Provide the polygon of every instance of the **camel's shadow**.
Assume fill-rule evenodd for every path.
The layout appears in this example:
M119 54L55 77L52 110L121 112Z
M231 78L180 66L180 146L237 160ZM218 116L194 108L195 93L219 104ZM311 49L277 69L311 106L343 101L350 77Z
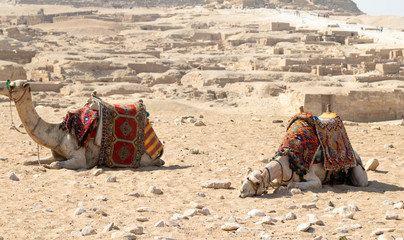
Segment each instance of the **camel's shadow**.
M344 194L350 192L363 192L376 193L395 192L404 191L404 188L397 185L391 184L375 181L369 181L369 185L366 187L357 187L343 184L333 185L334 186L328 185L323 185L323 187L319 189L305 190L301 192L305 193L323 193L332 192L338 194ZM285 187L281 187L278 191L275 192L271 190L267 194L257 197L260 198L269 199L287 197L287 198L292 196L289 190Z
M169 166L146 166L138 168L118 168L100 167L105 171L111 171L111 172L115 171L119 171L126 170L134 172L155 171L168 171L186 169L192 167L191 165L184 166L176 165L171 165ZM83 169L83 171L87 171L87 169Z

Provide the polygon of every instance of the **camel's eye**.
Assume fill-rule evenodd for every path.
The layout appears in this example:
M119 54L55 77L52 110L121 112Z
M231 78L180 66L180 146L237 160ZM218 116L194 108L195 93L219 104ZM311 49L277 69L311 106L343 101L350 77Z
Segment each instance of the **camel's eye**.
M256 182L255 185L258 186L261 184L258 182Z

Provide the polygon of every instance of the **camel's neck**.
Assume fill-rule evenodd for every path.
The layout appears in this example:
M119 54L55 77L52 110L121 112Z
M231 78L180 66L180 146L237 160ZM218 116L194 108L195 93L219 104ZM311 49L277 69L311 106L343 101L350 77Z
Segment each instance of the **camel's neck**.
M264 170L263 171L263 178L265 182L265 187L268 187L268 185L275 180L281 181L279 180L283 180L288 176L285 176L285 172L287 165L285 165L285 161L287 164L288 160L288 157L284 156L283 156L276 159L278 161L272 161L266 165ZM280 164L282 164L282 168L281 166Z
M15 103L19 116L27 132L35 142L48 148L53 148L57 146L60 140L59 140L63 130L59 130L58 124L51 124L44 121L38 114L35 109L33 105L32 98L30 93L26 93L24 96Z

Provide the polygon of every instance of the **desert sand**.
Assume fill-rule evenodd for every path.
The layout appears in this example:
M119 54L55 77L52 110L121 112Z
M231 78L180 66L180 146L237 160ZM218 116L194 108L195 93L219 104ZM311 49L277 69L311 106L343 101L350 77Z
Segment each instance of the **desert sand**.
M49 122L59 123L69 109L82 107L94 89L104 94L103 99L111 103L130 103L143 99L156 133L164 145L164 166L133 169L114 169L102 167L103 173L95 177L95 169L85 170L52 170L39 166L23 166L24 160L48 157L50 150L38 146L31 138L10 128L12 120L20 131L24 131L13 103L2 97L0 107L0 239L111 239L122 239L127 232L137 226L143 227L143 234L135 234L138 239L338 239L342 236L352 239L404 239L404 208L394 209L404 198L404 182L401 178L404 166L404 127L401 119L379 122L347 122L345 126L353 147L360 155L364 163L375 157L380 163L376 171L368 171L369 186L361 188L344 185L325 186L321 189L292 194L288 189L282 188L275 194L271 188L264 196L242 199L238 197L238 189L248 169L262 169L276 151L285 132L288 119L299 109L287 108L279 104L279 96L261 96L256 92L246 95L239 95L228 100L218 99L199 99L180 97L175 94L185 90L176 85L159 86L167 91L143 90L139 93L122 94L89 84L87 89L73 89L70 93L33 91L33 97L37 111L42 118ZM77 36L82 34L107 35L120 30L111 22L102 25L96 20L86 21L91 25L87 30L82 22L73 20L69 22L37 25L44 31L61 29ZM264 12L260 11L234 15L229 9L213 14L209 21L247 21L253 15L265 22ZM272 13L281 20L291 20L294 24L321 25L331 24L340 20L319 18L308 15L304 20L292 17L293 12L280 13ZM378 45L403 46L404 38L401 32L388 28L384 34L361 32L379 38ZM203 188L201 183L208 180L224 180L232 182L229 189ZM309 222L308 214L314 214L324 223L320 225L313 224L307 232L298 231L297 226ZM206 215L199 213L186 219L172 218L175 214L185 215L195 208L195 203L204 206ZM329 206L336 208L350 206L354 215L350 218L343 218ZM177 120L190 115L207 126L196 126L191 122ZM96 231L87 236L75 236L88 225ZM221 227L229 223L237 225L238 230L226 231ZM274 219L268 224L257 224L264 215ZM254 209L262 210L263 216L250 216L249 212ZM148 192L151 186L161 189L162 195ZM398 219L386 219L386 213L398 214ZM15 173L19 180L15 182L9 178L9 173ZM297 219L287 220L286 215L292 211ZM102 231L110 222L115 226L109 231ZM301 204L315 204L315 208L307 209ZM138 212L140 207L147 207L152 211ZM116 177L116 182L106 182L108 177ZM161 226L155 226L160 220L165 221ZM52 6L44 12L52 11ZM113 10L101 9L106 12Z

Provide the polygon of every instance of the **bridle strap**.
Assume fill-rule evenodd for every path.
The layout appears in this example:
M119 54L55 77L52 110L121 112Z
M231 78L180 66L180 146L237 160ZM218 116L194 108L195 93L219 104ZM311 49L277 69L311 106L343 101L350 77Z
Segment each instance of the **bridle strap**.
M257 186L256 185L253 181L249 179L249 177L246 178L247 180L248 181L252 184L253 188L255 191L254 197L255 195L256 197L258 190L259 187Z
M280 185L276 188L274 192L276 192L282 185L284 181L283 180L283 165L277 160L271 160L276 162L280 165L281 169L281 181ZM266 187L265 186L263 187L267 188L270 186L273 188L275 187L272 184L271 178L270 176L270 172L268 168L266 167L264 168L266 169L268 176L268 182ZM294 172L292 171L291 177L286 181L284 182L288 182L293 178Z

